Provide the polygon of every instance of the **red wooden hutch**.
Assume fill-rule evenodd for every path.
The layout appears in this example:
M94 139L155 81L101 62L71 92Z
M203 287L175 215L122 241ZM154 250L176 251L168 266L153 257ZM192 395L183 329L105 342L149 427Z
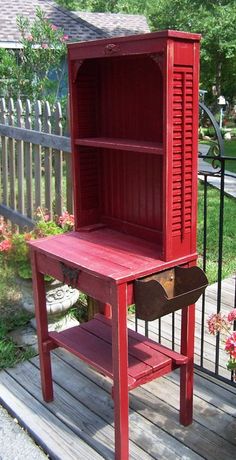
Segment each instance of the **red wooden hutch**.
M180 422L185 425L192 422L192 390L194 323L194 303L207 285L206 277L196 265L197 157L198 129L198 99L199 35L173 31L164 31L143 35L72 44L68 45L75 221L75 231L32 242L31 246L35 300L38 329L43 394L46 401L52 400L53 396L50 360L50 351L57 346L64 347L112 379L115 417L115 445L116 459L128 460L128 391L180 366ZM48 332L45 302L44 273L71 284L100 302L101 312L87 323L60 333ZM182 307L182 333L180 354L166 348L141 335L127 329L127 306L135 301L137 316L142 319L152 320Z

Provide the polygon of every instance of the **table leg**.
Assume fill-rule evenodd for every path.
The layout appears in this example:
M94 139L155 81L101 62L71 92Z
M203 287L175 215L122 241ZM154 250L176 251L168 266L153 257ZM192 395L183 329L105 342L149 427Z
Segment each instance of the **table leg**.
M44 279L44 275L37 271L37 261L36 254L33 252L31 256L32 264L33 289L34 293L35 313L36 318L37 330L39 352L40 364L41 380L43 397L46 402L49 402L53 400L53 392L52 379L51 364L50 351L47 351L45 346L46 342L49 338L48 333L48 323L46 305L46 296Z
M111 308L110 304L102 302L93 298L89 296L87 297L88 305L88 320L93 319L93 318L95 315L95 314L99 313L103 314L106 318L111 319L112 314L111 312Z
M181 353L189 358L186 365L181 366L180 371L180 423L186 426L192 423L193 413L193 386L194 352L194 341L195 319L195 305L191 305L182 309L182 316L181 339Z
M114 389L113 393L114 399L115 438L115 460L129 460L129 408L128 385L128 342L127 319L127 290L126 285L121 285L114 288L114 294L112 304L112 350L113 362L114 384Z

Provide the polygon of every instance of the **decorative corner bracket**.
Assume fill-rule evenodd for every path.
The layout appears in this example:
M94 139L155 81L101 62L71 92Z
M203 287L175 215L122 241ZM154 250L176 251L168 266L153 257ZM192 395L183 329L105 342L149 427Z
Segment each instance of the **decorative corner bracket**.
M163 73L164 57L163 53L153 53L150 55L151 59L152 59L157 63L161 72Z
M80 68L83 63L83 60L77 60L79 61L75 61L75 62L72 69L73 74L72 75L72 79L73 83L75 83L77 79L78 73L78 72Z

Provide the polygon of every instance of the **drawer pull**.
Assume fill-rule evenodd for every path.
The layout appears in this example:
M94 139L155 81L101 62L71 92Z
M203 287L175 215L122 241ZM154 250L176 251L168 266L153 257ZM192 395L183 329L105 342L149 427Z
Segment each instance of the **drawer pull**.
M60 263L61 267L63 276L63 282L66 284L70 285L75 288L76 286L77 288L78 279L80 270L73 268L69 267L65 264L62 262Z
M109 43L111 44L106 45L104 51L105 55L112 55L118 53L120 50L119 46L115 44Z

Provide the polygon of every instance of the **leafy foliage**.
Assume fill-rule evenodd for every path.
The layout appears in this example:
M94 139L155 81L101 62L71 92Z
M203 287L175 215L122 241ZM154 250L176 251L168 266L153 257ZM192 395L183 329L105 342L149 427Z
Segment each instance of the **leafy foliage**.
M3 218L0 219L0 260L3 265L11 267L17 275L24 279L30 279L32 275L30 260L29 248L27 243L32 240L49 236L63 233L73 229L74 221L74 216L69 214L66 210L59 218L55 218L55 220L51 220L49 215L42 211L39 207L36 212L36 224L33 230L20 233L7 225Z
M59 94L60 84L65 71L63 62L66 52L66 47L65 42L68 37L64 35L62 31L48 21L43 11L38 7L34 21L32 25L27 17L21 16L17 18L17 23L21 36L22 49L17 52L6 50L0 50L0 77L3 83L2 94L13 97L25 96L32 99L43 99L46 97L54 103ZM55 78L51 78L53 72Z
M20 302L20 298L15 281L15 277L13 272L8 265L7 268L0 263L0 369L1 369L13 366L19 362L32 357L35 355L35 351L30 347L26 346L20 346L14 343L12 339L9 335L10 332L16 329L27 325L33 315L21 308Z
M202 34L201 51L201 82L204 88L211 94L213 85L218 96L222 92L227 98L232 100L236 93L236 30L235 26L236 18L236 4L234 0L218 0L214 1L192 0L160 0L157 5L156 10L151 13L150 18L153 28L169 28L201 33Z
M207 97L209 102L214 99L222 93L231 103L236 96L236 4L235 0L158 0L158 2L154 0L84 0L57 0L59 4L70 9L100 12L110 12L115 13L120 12L132 14L142 14L146 15L150 25L151 30L175 29L198 33L202 34L201 51L201 81L202 87L208 91ZM215 94L213 97L212 90L213 86Z

